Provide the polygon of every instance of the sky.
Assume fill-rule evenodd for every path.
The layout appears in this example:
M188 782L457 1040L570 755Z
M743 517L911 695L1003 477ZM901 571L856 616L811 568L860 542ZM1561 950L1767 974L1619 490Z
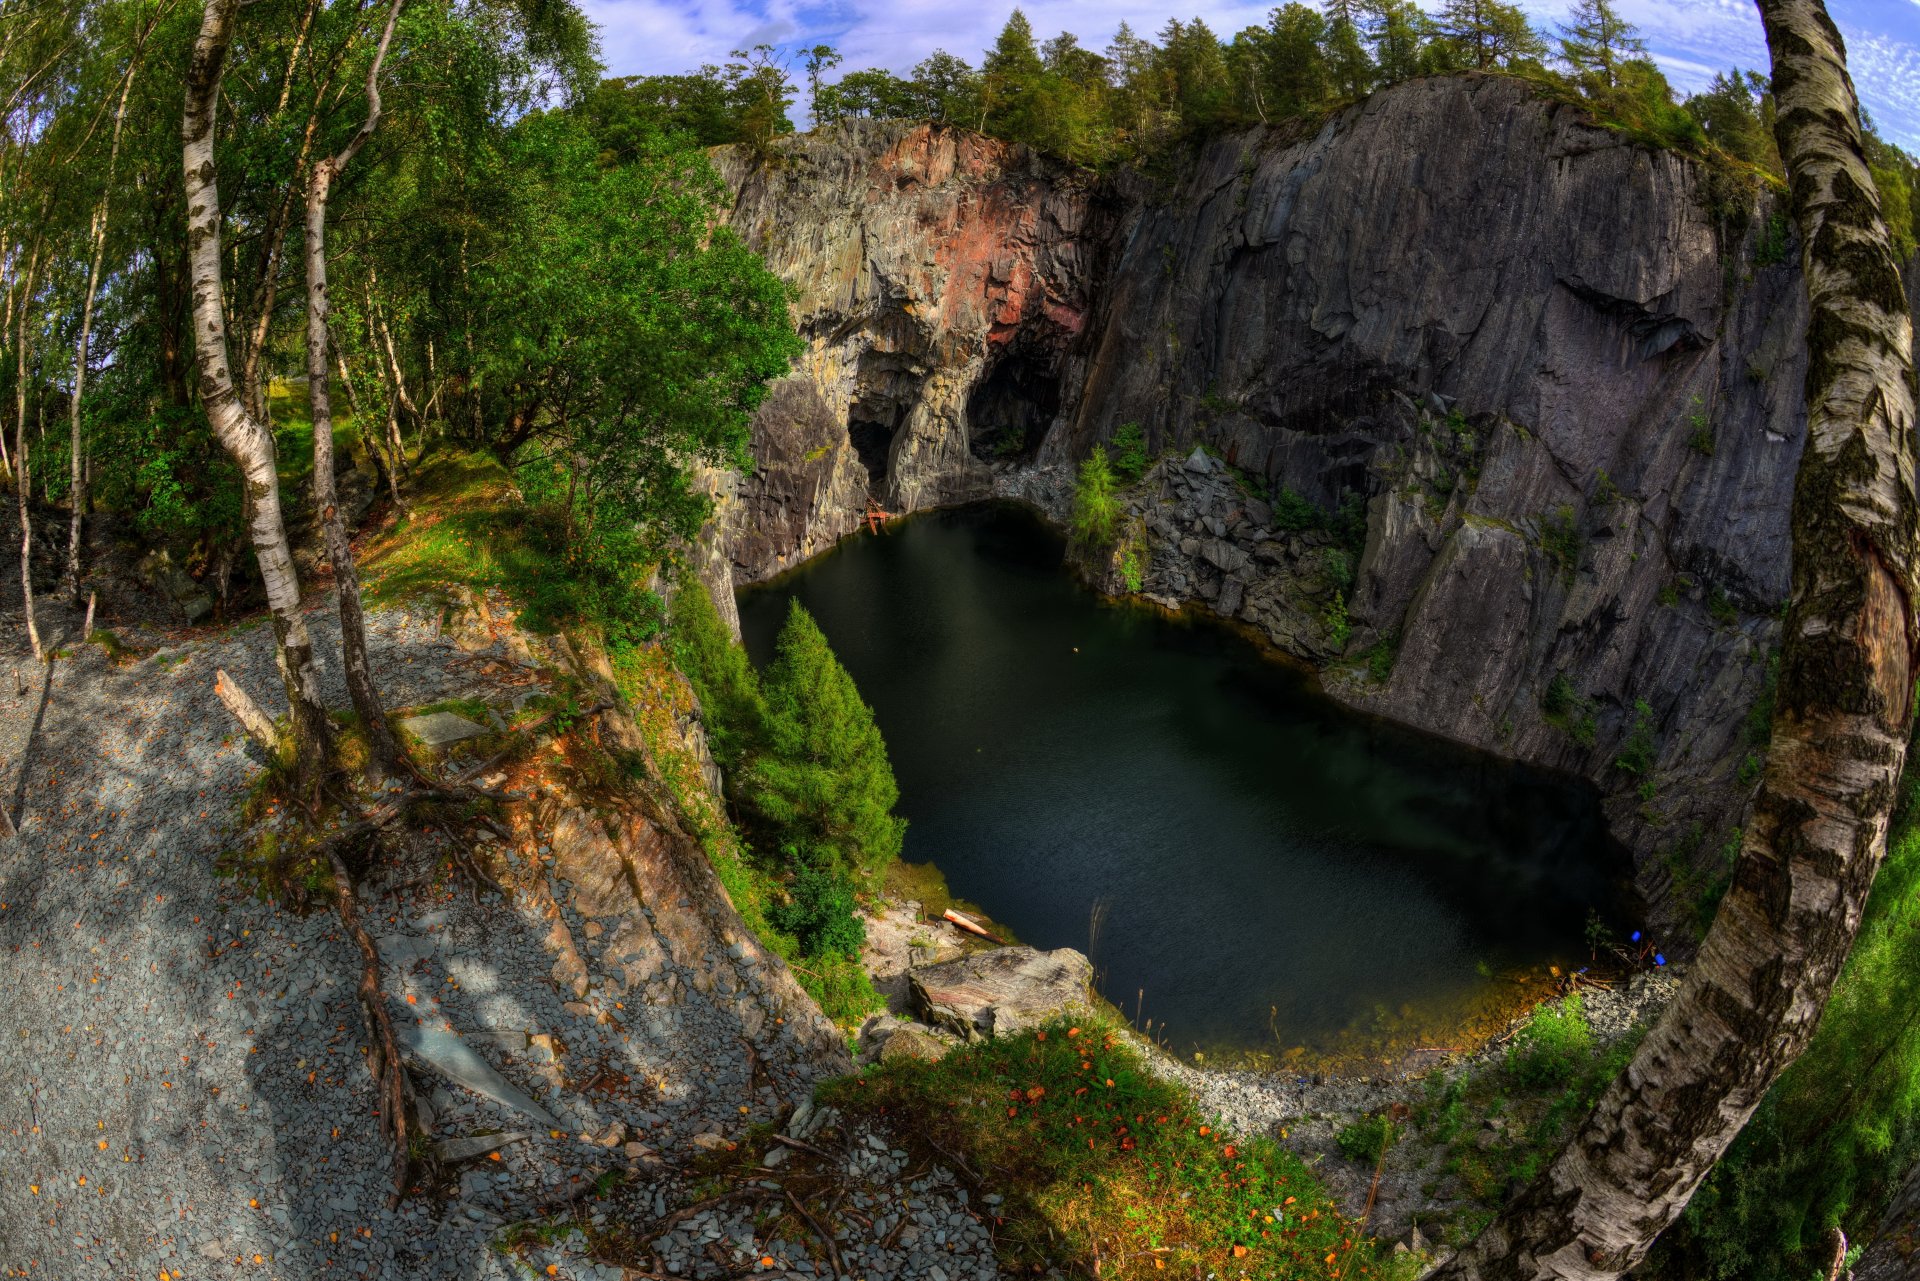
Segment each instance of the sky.
M938 47L976 64L1015 5L1008 0L582 0L599 29L609 75L673 73L724 61L730 50L758 43L789 45L832 44L846 57L841 70L876 66L902 74ZM1829 10L1847 40L1849 64L1864 104L1883 136L1920 155L1920 0L1829 0ZM1617 8L1641 29L1650 51L1681 93L1704 88L1714 72L1731 66L1766 69L1767 55L1758 14L1751 0L1617 0ZM1088 47L1104 48L1120 20L1149 36L1170 17L1201 17L1222 37L1263 22L1274 0L1101 0L1026 0L1021 4L1040 39L1069 29ZM1538 26L1550 32L1565 16L1567 0L1520 0Z

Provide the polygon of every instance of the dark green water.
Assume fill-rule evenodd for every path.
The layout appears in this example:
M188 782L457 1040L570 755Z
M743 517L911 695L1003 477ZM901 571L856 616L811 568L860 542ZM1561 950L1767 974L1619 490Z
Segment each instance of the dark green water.
M1143 988L1146 1012L1177 1046L1322 1046L1383 1010L1455 1008L1486 992L1495 973L1579 956L1589 909L1618 918L1623 857L1605 838L1595 798L1588 789L1354 715L1314 692L1305 678L1224 629L1103 603L1064 572L1062 542L1029 512L1001 505L924 514L876 536L861 535L774 584L741 594L744 637L756 663L765 664L792 596L813 613L874 710L889 745L907 818L906 857L939 865L957 896L972 900L1035 947L1087 946L1094 902L1109 904L1094 958L1105 994L1131 1016Z

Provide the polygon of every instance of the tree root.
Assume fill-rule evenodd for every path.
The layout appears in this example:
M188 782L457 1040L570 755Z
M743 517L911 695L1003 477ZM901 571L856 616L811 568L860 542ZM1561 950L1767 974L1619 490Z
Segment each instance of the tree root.
M393 1189L389 1199L389 1209L399 1204L408 1185L410 1172L408 1083L386 1007L379 954L374 942L361 923L352 878L337 846L327 852L335 879L335 908L362 955L362 972L357 992L373 1046L368 1065L375 1080L380 1107L380 1129L393 1146Z

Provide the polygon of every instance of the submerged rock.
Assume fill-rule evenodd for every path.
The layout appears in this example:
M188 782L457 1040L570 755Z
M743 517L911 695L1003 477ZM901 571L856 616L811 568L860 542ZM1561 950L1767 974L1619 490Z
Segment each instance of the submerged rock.
M1093 970L1087 957L1068 947L1045 953L1029 947L1008 947L978 953L958 960L911 970L909 980L915 1006L929 1025L968 1038L1009 1034L1036 1026L1063 1012L1086 1006Z

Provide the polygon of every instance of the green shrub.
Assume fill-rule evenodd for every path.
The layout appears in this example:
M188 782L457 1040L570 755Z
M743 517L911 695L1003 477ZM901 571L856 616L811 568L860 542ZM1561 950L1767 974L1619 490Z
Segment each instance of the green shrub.
M1112 440L1113 448L1111 466L1114 473L1123 483L1131 484L1139 480L1150 462L1145 434L1139 422L1129 422L1119 427Z
M1391 1119L1382 1113L1362 1117L1336 1132L1336 1143L1343 1155L1356 1162L1369 1165L1376 1164L1396 1139L1395 1128Z
M1649 704L1643 699L1635 702L1633 725L1614 762L1615 767L1629 774L1643 775L1652 769L1657 758L1654 714Z
M1397 655L1397 637L1381 637L1367 650L1365 656L1369 674L1375 682L1384 684L1389 680Z
M1548 1002L1539 1007L1506 1053L1505 1070L1514 1083L1524 1088L1546 1088L1572 1083L1594 1058L1593 1034L1585 1016L1583 1000L1577 991L1558 1002Z
M864 924L855 911L855 890L850 882L828 871L806 867L797 872L788 885L789 901L772 906L767 914L772 925L797 939L805 956L814 957L826 954L849 956L858 954L866 939Z
M1541 517L1540 542L1542 549L1560 570L1563 580L1570 585L1574 578L1583 549L1583 541L1572 506L1563 503L1554 513Z
M1328 640L1336 650L1344 651L1352 632L1343 593L1337 590L1322 613L1322 621L1325 627Z
M1104 547L1113 541L1121 510L1113 475L1104 446L1096 446L1079 467L1071 517L1071 529L1075 541L1086 547Z
M1715 438L1710 418L1705 410L1702 397L1694 396L1691 403L1693 408L1686 421L1689 429L1688 441L1689 447L1705 456L1711 457L1715 451Z
M1573 710L1578 701L1578 694L1569 678L1563 673L1556 673L1550 681L1542 698L1542 709L1549 718L1563 718Z
M1310 501L1289 487L1282 486L1273 502L1274 526L1279 530L1298 533L1321 528L1327 523L1327 515Z

